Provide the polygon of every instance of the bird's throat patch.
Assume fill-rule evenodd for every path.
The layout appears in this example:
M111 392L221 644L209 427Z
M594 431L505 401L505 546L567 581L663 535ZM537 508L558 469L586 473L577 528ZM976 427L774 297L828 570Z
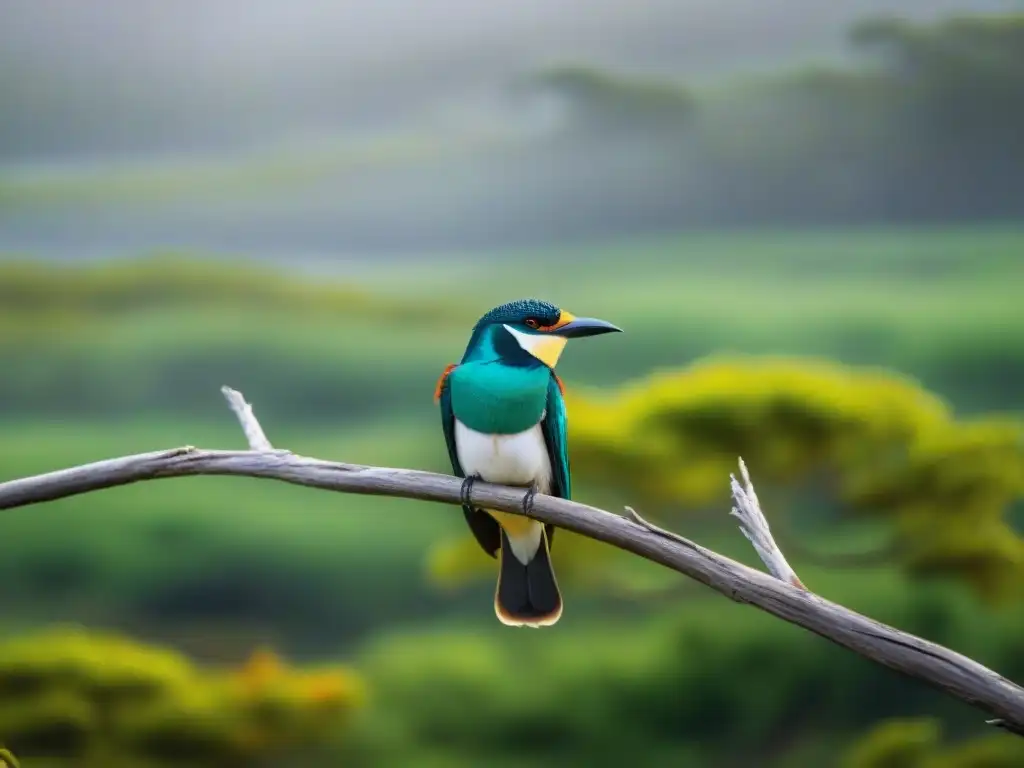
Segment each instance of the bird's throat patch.
M536 358L551 368L555 367L567 343L567 339L556 336L537 336L532 348L527 350Z

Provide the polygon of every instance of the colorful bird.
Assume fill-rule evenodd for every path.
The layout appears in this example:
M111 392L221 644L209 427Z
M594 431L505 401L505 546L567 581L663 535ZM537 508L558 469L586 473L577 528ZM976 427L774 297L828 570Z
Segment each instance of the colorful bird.
M562 601L549 556L554 528L528 517L474 507L470 497L474 480L528 488L523 504L524 514L529 515L536 492L570 499L571 487L566 435L566 415L562 384L553 371L568 340L622 330L602 320L576 317L545 301L526 299L506 303L486 313L475 325L460 364L447 366L434 393L440 405L444 434L454 474L465 479L462 489L463 513L479 545L499 563L495 598L496 617L506 625L539 627L555 624L562 614Z

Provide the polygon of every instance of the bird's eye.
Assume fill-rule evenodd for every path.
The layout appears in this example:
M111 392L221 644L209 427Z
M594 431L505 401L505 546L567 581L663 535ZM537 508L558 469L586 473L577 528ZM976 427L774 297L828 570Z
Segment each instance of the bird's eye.
M535 329L539 327L539 321L534 318L529 318L525 320L525 324L529 327Z

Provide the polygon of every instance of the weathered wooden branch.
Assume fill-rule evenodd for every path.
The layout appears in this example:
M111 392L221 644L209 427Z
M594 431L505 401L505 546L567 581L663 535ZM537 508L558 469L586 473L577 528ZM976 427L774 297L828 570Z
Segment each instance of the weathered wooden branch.
M740 464L743 483L732 477L733 514L774 577L748 567L647 522L631 509L628 518L575 502L537 494L531 515L539 520L612 545L687 575L737 602L750 604L779 618L802 627L875 662L928 683L994 716L989 723L1024 736L1024 689L973 660L948 649L870 619L807 591L773 540L745 467ZM0 509L8 509L147 480L202 475L237 476L268 479L339 492L409 498L459 505L462 481L458 478L422 471L365 466L309 458L273 449L241 394L224 387L224 393L240 421L252 450L244 451L202 450L191 446L106 460L0 484ZM524 490L478 482L472 489L475 504L521 515Z

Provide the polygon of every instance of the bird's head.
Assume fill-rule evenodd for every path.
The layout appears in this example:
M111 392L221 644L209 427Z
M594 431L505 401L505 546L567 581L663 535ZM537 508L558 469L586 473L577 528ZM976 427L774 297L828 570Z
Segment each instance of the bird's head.
M504 304L487 312L477 323L463 359L499 359L511 363L537 360L553 369L569 339L622 331L606 321L591 318L577 317L553 304L535 299L521 299Z

